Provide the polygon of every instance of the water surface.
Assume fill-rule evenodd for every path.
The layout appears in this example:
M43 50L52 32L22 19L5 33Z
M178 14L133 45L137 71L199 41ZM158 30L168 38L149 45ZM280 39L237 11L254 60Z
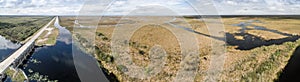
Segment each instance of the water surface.
M58 36L56 44L53 46L46 46L35 48L35 50L32 55L32 56L29 60L35 59L36 60L42 63L39 63L27 62L27 66L24 67L24 69L25 73L29 76L34 73L37 72L41 75L47 75L50 80L57 80L60 82L79 82L80 80L77 75L76 70L74 66L72 54L72 42L71 33L66 29L62 27L58 26L57 28L59 29L59 36ZM29 70L33 70L33 72L29 72Z
M8 57L22 45L18 43L14 43L9 40L5 39L4 37L0 35L0 62L1 62Z
M300 81L300 77L299 79L300 75L300 46L298 46L293 53L293 54L288 62L288 63L281 74L278 81L283 82L287 82Z

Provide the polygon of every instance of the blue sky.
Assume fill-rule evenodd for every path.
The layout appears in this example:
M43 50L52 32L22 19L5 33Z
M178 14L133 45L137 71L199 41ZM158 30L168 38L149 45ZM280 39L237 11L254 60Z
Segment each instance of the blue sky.
M94 14L99 14L99 10L104 10L107 6L107 4L104 4L100 1L109 1L107 0L91 0L87 3L86 0L0 0L0 15L77 15L82 13L86 9L90 9L90 11L83 13ZM217 14L226 15L252 15L273 14L278 15L283 14L287 14L300 15L300 0L211 0L213 3L207 3L202 1L209 1L207 0L189 0L190 3L196 4L196 6L202 5L202 7L196 7L197 8L202 8L199 10L213 10L211 9L206 9L207 5L211 6L216 8ZM107 10L104 14L113 15L125 15L130 13L134 13L138 12L143 13L150 13L169 14L173 13L181 15L188 15L199 14L194 11L195 7L190 6L185 0L115 0ZM212 14L211 12L207 14ZM88 5L89 7L85 7Z

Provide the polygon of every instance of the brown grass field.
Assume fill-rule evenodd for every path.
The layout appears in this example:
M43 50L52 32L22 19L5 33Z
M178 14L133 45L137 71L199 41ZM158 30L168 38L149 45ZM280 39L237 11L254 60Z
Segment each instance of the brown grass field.
M113 33L117 25L121 23L125 26L135 24L131 22L140 22L128 19L124 23L124 21L119 22L120 18L118 17L105 17L100 21L99 21L97 30L92 32L82 31L83 32L88 33L84 35L89 35L96 34L95 39L96 50L95 57L99 60L101 65L111 73L115 75L119 81L123 82L132 81L138 81L147 82L156 81L161 82L172 81L180 67L179 64L182 60L181 59L180 47L176 38L167 28L175 29L165 24L157 25L145 25L134 32L129 42L130 49L131 51L129 52L134 63L142 67L146 67L149 63L149 49L155 45L161 45L166 51L168 55L166 63L162 71L150 79L142 79L132 78L122 72L121 70L126 69L126 66L118 66L113 60L110 48L111 47L110 43L112 38ZM300 40L292 42L291 40L278 45L262 46L247 50L235 49L238 47L227 44L226 51L226 58L223 71L219 80L219 81L230 82L235 82L240 81L244 82L253 81L259 81L268 82L277 80L282 70L286 65L296 47L300 45ZM241 22L246 22L250 20L258 20L263 23L251 23L254 25L259 26L289 34L298 35L300 34L300 19L281 19L258 17L233 17L222 19L225 30L225 32L231 34L240 33L241 27L235 26L232 24L237 24ZM201 34L193 33L198 40L200 61L195 79L196 82L202 82L208 69L211 58L211 42L216 39ZM180 21L176 20L172 23L190 28L197 32L210 35L203 20L189 18L184 19L191 25L189 26ZM289 37L287 36L268 31L256 30L251 26L245 27L251 30L244 31L247 33L265 40L274 40ZM60 17L61 22L61 26L67 27L71 29L74 23L75 17ZM238 40L244 40L244 36L235 35L234 37ZM186 31L182 29L177 32ZM164 22L159 20L158 20L155 22ZM160 19L164 19L161 16Z

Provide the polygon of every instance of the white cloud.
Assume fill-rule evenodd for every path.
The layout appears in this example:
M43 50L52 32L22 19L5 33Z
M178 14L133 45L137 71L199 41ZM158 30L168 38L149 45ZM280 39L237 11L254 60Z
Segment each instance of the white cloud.
M121 5L125 4L125 1L116 1L116 2L112 4L116 5Z
M78 12L84 1L82 0L2 0L0 3L0 14L5 15L49 15L64 14L74 14L77 12Z
M195 13L190 11L191 9L191 7L185 5L189 5L183 0L171 0L167 1L155 0L130 0L124 1L124 0L122 1L117 1L108 9L106 13L109 14L114 15L121 14L125 15L131 13L134 9L135 11L133 12L138 12L140 13L145 12L142 14L147 15L163 14L167 13L164 11L168 10L166 11L172 10L177 11L176 13L172 13L172 14L176 14L178 12L180 14L186 14ZM147 12L157 12L155 13L145 13ZM158 8L159 7L161 8Z
M233 1L226 1L227 4L233 5L237 5L237 3Z
M217 5L217 8L221 11L218 11L222 14L253 14L257 15L270 14L300 14L300 10L299 8L300 2L299 0L214 0ZM227 2L229 1L229 3Z
M24 15L22 14L31 15L37 15L41 14L52 15L58 14L63 15L71 14L72 15L79 13L80 14L104 14L99 11L103 11L107 5L103 3L104 0L90 0L85 0L86 2L82 0L0 0L0 14L11 14ZM190 2L195 4L202 5L201 10L208 10L213 8L206 9L208 5L215 6L220 14L300 14L300 0L213 0L214 4L199 1L195 0L189 0ZM195 12L191 6L184 0L164 0L166 1L160 0L116 0L111 6L105 13L111 15L122 15L130 13L133 10L137 9L144 8L144 10L140 10L139 12L155 12L160 13L158 12L164 13L165 11L158 8L157 7L165 7L175 11L176 13L184 15L195 14ZM111 0L105 0L106 2ZM145 9L144 7L149 7ZM83 8L86 10L81 10ZM158 5L156 8L155 5Z

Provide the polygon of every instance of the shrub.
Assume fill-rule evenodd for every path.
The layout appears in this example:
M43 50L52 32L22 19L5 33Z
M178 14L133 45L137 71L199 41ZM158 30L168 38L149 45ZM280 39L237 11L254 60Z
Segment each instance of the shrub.
M128 68L126 66L122 65L117 65L117 70L121 72L127 72L128 70Z
M108 40L108 38L107 37L103 37L102 40Z
M144 55L146 53L142 50L139 50L139 54Z
M97 54L99 58L99 60L108 62L112 63L114 60L113 56L109 55L105 53L99 48L96 46L95 47L95 54Z
M104 36L104 34L99 32L96 32L97 36Z

